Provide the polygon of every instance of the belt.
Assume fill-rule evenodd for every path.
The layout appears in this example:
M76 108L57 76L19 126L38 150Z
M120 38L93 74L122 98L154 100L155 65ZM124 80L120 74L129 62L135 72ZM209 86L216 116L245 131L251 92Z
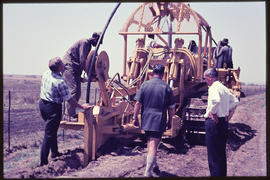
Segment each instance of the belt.
M219 120L223 120L228 121L228 117L227 116L225 117L218 117Z
M61 102L60 104L55 102L48 101L43 99L40 99L44 102L42 103L50 104L54 104L61 105Z
M221 119L225 118L227 117L217 117Z

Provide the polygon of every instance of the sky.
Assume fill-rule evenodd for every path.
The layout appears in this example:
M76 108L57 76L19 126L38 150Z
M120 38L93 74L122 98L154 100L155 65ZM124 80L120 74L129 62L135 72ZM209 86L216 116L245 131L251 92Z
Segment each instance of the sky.
M3 3L3 74L36 75L42 75L48 68L48 61L54 57L63 57L70 46L78 40L91 37L93 32L103 30L107 21L116 5L116 3L27 3L20 4L12 3ZM266 83L266 2L191 2L190 7L201 15L208 23L211 27L213 37L217 42L225 37L229 39L229 44L233 49L233 62L235 68L241 67L240 81L247 83ZM124 41L122 36L118 34L121 28L124 24L129 16L141 3L121 3L110 23L104 37L103 42L98 51L105 50L109 56L110 64L109 74L111 78L116 72L123 73L123 53ZM128 58L132 55L128 53Z

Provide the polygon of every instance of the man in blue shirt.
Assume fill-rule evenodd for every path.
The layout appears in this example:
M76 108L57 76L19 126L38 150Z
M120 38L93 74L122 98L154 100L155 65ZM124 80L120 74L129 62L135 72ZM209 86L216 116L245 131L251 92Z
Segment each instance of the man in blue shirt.
M48 164L48 157L50 149L52 158L62 155L58 152L57 137L57 133L61 119L62 115L62 102L67 101L74 106L80 108L85 109L90 106L87 104L80 105L71 95L65 82L60 73L64 70L64 65L62 61L59 57L55 57L49 61L49 66L50 70L44 73L42 77L41 86L40 100L39 104L40 112L42 117L46 123L45 128L45 132L42 146L41 151L41 157L40 155L41 160L40 165L42 166Z
M78 41L70 47L63 58L63 62L65 66L65 68L63 74L63 78L64 78L71 93L72 97L77 101L79 101L81 94L81 82L88 82L81 78L82 71L87 69L86 68L86 60L92 46L96 46L98 41L101 34L100 32L96 32L92 34L92 38L87 39L83 39ZM72 104L68 103L67 104L65 108L66 110L65 114L67 114L72 121L76 121L77 119L75 108Z
M146 177L152 177L151 171L154 166L154 172L160 172L156 161L157 147L160 142L162 134L166 129L166 126L169 130L171 128L171 124L172 118L175 113L174 111L175 106L174 97L172 90L162 79L164 72L164 66L159 64L155 64L153 70L153 75L152 79L143 83L140 88L135 97L136 103L134 109L133 123L135 124L138 123L138 115L141 108L141 114L142 120L141 125L141 129L144 130L146 135L148 139L147 143L148 151L146 162L146 167L144 175ZM168 109L169 119L167 123L167 111Z
M233 68L232 55L232 47L228 45L228 40L229 39L225 38L221 41L221 47L217 52L216 50L215 58L217 59L217 63L216 68L223 68L223 64L225 63L226 64L226 68Z

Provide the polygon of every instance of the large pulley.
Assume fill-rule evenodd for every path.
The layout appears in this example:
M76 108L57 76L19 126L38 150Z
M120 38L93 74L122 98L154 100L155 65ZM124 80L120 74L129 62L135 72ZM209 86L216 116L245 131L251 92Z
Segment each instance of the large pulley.
M94 67L92 71L91 76L89 74L89 70L92 59L93 60L92 56L93 57L95 50L91 50L93 51L90 51L87 57L86 63L85 66L85 70L88 75L91 79L91 82L99 81L103 81L106 82L109 77L108 73L109 69L109 58L106 52L107 51L103 51L98 55L96 57L96 61Z
M96 61L95 64L95 72L96 70L97 77L99 81L103 81L106 82L109 77L109 73L108 75L109 69L109 58L107 53L105 52L107 51L102 51L98 56Z
M97 54L96 58L93 58L95 51L93 50L89 52L89 53L86 61L85 70L87 73L89 78L91 78L91 82L98 82L99 87L100 89L102 100L102 102L104 106L108 106L110 102L108 92L107 92L105 84L109 77L108 70L109 72L109 58L106 52L107 51L102 51L98 56ZM93 67L91 75L89 74L90 66L92 60L95 60L95 63Z

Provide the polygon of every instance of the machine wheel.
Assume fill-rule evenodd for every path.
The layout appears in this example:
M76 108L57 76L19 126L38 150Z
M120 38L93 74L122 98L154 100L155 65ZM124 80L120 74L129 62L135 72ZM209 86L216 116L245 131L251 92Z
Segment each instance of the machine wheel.
M92 58L94 54L95 50L91 50L93 51L90 51L88 55L86 60L85 69L84 69L88 76L89 73L90 67L90 66L92 59ZM96 79L96 73L95 68L94 67L92 71L91 75L92 73L91 77L92 79Z
M108 75L109 69L109 58L106 52L107 51L102 51L98 56L96 61L95 64L95 69L98 79L101 80L101 77L103 81L106 82L109 77L109 73Z

